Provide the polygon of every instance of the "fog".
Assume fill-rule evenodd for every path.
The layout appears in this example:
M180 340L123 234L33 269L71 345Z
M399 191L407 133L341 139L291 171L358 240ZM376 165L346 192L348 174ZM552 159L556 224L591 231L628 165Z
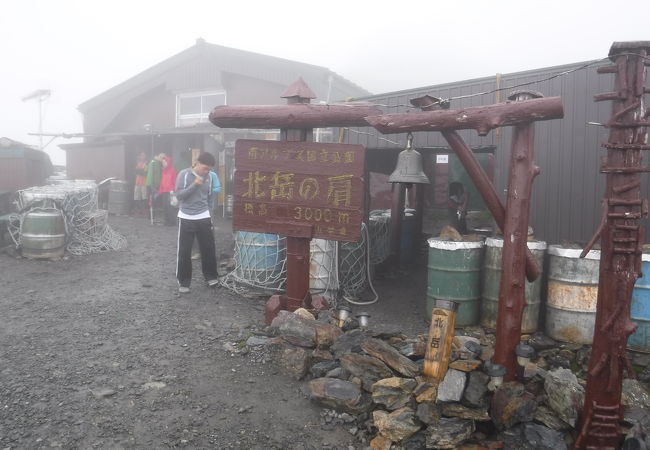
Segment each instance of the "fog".
M631 0L624 2L587 1L503 2L469 1L348 1L332 0L324 2L290 1L240 1L236 2L196 1L181 2L127 1L23 0L3 3L0 19L0 54L3 60L0 75L0 135L29 144L38 145L38 137L28 135L38 131L38 101L20 99L38 89L51 89L51 95L43 104L43 130L49 133L73 133L83 131L78 105L163 60L192 46L199 36L211 43L327 67L373 93L379 93L607 57L612 41L649 40L647 1ZM46 149L56 164L63 164L66 158L56 145L74 141L44 138Z

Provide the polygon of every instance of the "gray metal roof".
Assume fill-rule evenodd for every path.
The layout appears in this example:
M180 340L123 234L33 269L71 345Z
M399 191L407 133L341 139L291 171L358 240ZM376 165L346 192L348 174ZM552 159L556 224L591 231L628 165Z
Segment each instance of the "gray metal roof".
M227 47L208 43L200 38L195 45L165 60L88 100L80 104L78 108L81 112L85 112L121 95L141 91L145 85L147 90L160 76L176 67L187 63L197 58L204 58L215 60L221 71L235 73L288 86L297 78L296 74L300 75L310 86L316 90L323 79L332 76L339 88L345 91L351 96L370 95L368 91L324 67ZM264 66L264 70L259 69Z

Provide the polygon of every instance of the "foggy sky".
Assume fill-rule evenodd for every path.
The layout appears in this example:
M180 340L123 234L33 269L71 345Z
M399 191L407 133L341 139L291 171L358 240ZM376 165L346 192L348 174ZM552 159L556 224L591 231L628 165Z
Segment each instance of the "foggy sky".
M199 36L211 43L327 67L373 93L379 93L602 58L606 57L612 41L649 40L647 1L631 0L620 2L597 0L527 2L521 1L405 0L397 2L381 0L329 1L213 1L162 2L148 0L128 1L23 0L2 3L0 9L0 79L0 135L36 146L39 138L27 134L38 130L37 102L20 99L37 89L51 89L51 98L45 103L44 132L82 132L79 104L194 44ZM58 138L46 148L55 163L64 163L64 155L56 145L73 141Z

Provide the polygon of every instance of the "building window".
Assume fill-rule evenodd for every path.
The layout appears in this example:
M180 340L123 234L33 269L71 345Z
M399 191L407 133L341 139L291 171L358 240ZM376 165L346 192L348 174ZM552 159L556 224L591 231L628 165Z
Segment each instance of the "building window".
M176 101L176 127L183 127L192 126L196 124L208 122L209 113L217 106L226 104L226 91L212 91L210 92L190 93L178 94Z

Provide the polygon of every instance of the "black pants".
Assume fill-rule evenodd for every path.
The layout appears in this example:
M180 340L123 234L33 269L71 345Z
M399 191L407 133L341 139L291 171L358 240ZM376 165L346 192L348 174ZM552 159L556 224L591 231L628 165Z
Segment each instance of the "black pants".
M210 218L191 220L180 218L179 222L176 276L180 286L189 287L192 279L192 264L191 255L192 247L195 237L198 241L199 249L201 256L202 272L206 280L217 279L217 264L215 246L212 223Z

